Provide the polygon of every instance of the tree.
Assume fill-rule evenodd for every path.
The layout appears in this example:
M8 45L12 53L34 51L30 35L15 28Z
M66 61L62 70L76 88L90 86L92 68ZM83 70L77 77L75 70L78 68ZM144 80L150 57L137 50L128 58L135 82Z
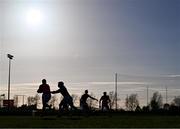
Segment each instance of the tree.
M140 106L138 105L135 110L137 112L141 112L142 110Z
M71 96L73 100L73 104L75 105L79 105L77 104L79 100L79 96L75 94L72 94Z
M135 111L135 110L139 105L138 95L136 94L131 94L129 97L127 96L125 101L125 105L127 109L127 110L131 111Z
M142 109L143 112L149 112L150 110L149 104L148 106L143 106Z
M59 100L57 96L58 95L53 95L50 100L49 103L52 107L52 108L57 109L59 108L59 101L57 100Z
M41 98L37 93L35 96L36 107L39 108L37 109L42 108L42 103Z
M150 105L152 109L152 110L156 110L160 109L163 105L163 101L162 103L163 99L162 96L159 92L155 92L154 94L153 92L153 95L151 99Z
M180 107L180 96L176 96L173 100L173 104L176 106Z
M34 96L30 96L27 98L28 104L28 106L35 105L37 109L38 108L41 108L42 103L41 100L40 96L37 94Z
M110 109L117 107L116 106L116 96L114 91L110 91L109 93L109 97L111 101L110 104ZM117 97L117 104L118 108L119 106L118 102L121 100ZM117 96L118 96L118 95L117 94Z
M165 110L169 110L170 106L168 103L165 103L163 106L164 111Z
M37 104L35 96L30 96L27 98L28 102L28 106L35 105Z

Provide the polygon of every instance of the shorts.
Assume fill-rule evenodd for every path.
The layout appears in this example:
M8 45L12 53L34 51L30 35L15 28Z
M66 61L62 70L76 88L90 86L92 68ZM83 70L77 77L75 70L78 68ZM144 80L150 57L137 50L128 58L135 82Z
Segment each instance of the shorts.
M48 103L48 102L51 98L51 94L44 94L43 93L42 98L43 105Z

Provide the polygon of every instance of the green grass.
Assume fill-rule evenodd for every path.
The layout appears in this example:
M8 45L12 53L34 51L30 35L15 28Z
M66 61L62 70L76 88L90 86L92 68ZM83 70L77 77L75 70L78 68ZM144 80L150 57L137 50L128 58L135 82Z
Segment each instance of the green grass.
M87 117L81 116L62 116L64 117L48 116L42 117L38 116L32 117L34 116L0 116L0 126L1 128L10 127L25 128L32 127L36 128L41 127L54 127L52 128L59 127L65 127L67 128L72 127L76 128L77 127L86 127L99 128L104 127L108 128L119 127L134 127L139 128L144 127L148 128L149 127L154 127L165 128L172 127L170 128L180 127L180 116L167 116L149 115L151 116L145 115L129 115L131 116L125 115L116 115L112 116L91 116Z

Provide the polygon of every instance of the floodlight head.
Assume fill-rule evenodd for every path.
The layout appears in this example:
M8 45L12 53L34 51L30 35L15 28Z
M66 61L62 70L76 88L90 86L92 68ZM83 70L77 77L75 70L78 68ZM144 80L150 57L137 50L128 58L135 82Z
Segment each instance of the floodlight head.
M13 59L14 56L10 54L7 54L7 56L9 59Z

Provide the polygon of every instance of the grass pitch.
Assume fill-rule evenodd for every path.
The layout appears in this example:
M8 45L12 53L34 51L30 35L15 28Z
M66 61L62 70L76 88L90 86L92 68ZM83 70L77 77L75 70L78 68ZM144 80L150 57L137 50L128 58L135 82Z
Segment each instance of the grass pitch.
M74 128L102 128L121 128L125 127L132 128L154 128L152 127L161 128L170 128L168 127L175 128L180 128L180 116L170 116L150 115L107 115L101 116L64 116L60 117L54 116L46 116L42 117L38 116L0 116L0 127L3 128L51 128L69 128L73 127Z

